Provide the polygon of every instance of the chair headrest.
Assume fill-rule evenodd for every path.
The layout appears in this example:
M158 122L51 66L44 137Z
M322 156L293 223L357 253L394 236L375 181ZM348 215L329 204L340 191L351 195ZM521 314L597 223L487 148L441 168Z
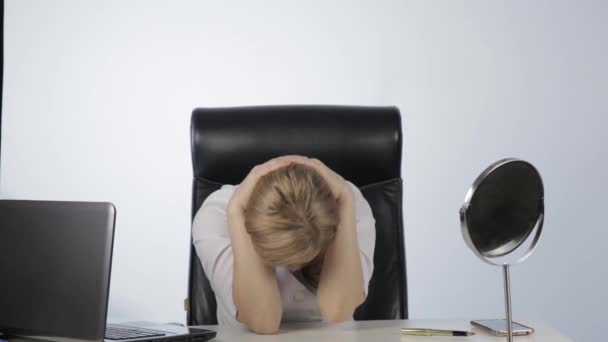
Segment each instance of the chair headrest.
M346 179L360 186L400 177L402 131L400 114L396 107L324 106L301 105L303 106L266 106L219 108L198 108L193 111L191 126L192 154L194 176L223 184L239 184L253 167L279 155L295 154L318 158Z

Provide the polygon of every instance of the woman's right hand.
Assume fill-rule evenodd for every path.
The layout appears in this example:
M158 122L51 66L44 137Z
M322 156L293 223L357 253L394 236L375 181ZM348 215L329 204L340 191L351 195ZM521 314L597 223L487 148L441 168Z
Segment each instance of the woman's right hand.
M270 160L262 164L257 165L251 169L249 173L243 181L237 187L228 204L228 220L237 220L242 224L244 221L244 214L246 206L256 184L261 177L275 170L289 165L291 161L279 157Z
M233 281L232 286L233 300L236 307L237 315L236 319L257 333L262 334L272 334L278 332L282 316L282 303L277 280L273 269L265 264L253 247L250 236L246 232L244 222L245 209L251 195L259 179L263 176L272 171L290 164L288 161L275 158L252 168L247 176L235 190L229 202L227 210L229 229L232 244L233 262Z

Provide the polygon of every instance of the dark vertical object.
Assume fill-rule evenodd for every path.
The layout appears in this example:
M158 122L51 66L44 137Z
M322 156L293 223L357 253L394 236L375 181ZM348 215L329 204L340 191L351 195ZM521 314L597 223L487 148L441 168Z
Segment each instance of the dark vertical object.
M3 65L4 49L4 0L0 0L0 40L1 38L0 45L0 164L1 162L1 151L2 129L2 104L3 82L3 71L4 63Z

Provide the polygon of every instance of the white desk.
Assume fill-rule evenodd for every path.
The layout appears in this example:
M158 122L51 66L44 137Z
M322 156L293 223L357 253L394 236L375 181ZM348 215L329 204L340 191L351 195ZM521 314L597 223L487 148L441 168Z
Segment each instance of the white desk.
M257 335L244 329L222 326L201 326L201 328L217 331L217 337L211 341L223 342L242 341L253 342L260 341L281 342L285 341L302 342L332 342L349 341L368 342L413 341L436 342L492 341L506 341L507 337L497 337L471 326L467 320L393 320L391 321L369 321L347 322L338 324L322 323L309 323L287 324L282 325L280 333L276 335ZM532 335L526 336L514 337L514 342L529 342L546 341L551 342L574 341L542 323L522 321L520 322L536 329ZM469 337L424 337L402 336L400 332L401 327L464 330L474 331L476 335Z

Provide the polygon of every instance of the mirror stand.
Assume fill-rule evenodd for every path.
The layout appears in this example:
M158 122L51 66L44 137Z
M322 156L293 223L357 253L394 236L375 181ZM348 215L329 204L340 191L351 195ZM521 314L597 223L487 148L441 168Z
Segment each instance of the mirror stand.
M513 342L513 329L510 282L510 265L516 264L526 259L536 247L540 238L544 219L544 189L540 172L531 164L520 159L508 158L498 161L486 168L475 181L466 194L464 203L460 210L461 229L465 242L476 255L486 262L503 268L505 306L506 318L503 326L501 320L493 320L493 327L474 321L472 323L488 328L496 334L502 336L506 333L509 342ZM523 334L531 334L534 330L524 326ZM501 261L496 258L506 258Z
M512 316L511 300L510 285L510 273L509 264L503 264L504 289L505 293L506 322L508 342L513 342Z

